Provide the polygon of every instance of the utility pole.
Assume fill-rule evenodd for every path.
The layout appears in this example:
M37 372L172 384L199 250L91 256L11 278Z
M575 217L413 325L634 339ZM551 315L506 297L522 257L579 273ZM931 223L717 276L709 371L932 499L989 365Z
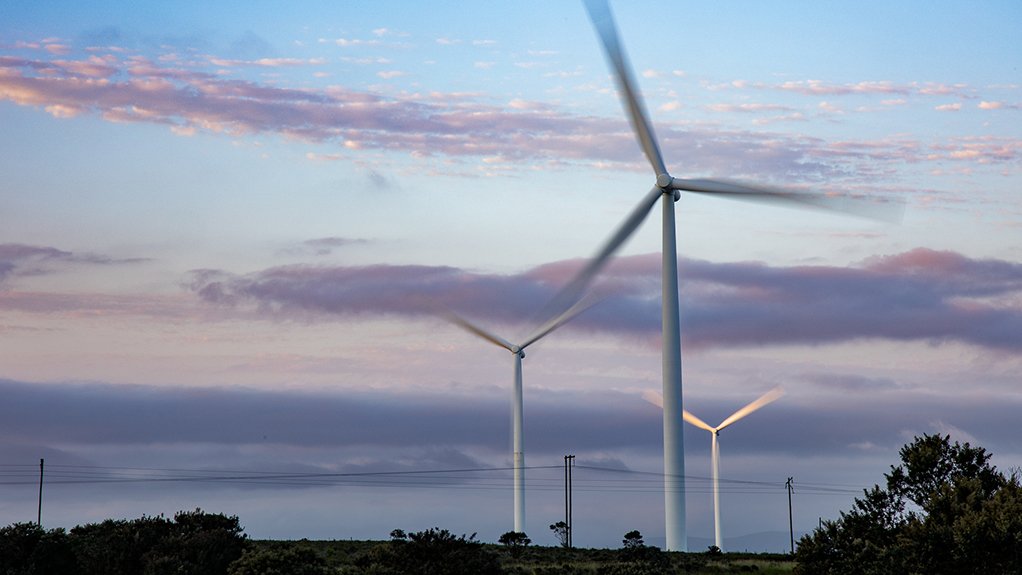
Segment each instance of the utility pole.
M42 497L43 484L44 470L44 459L41 458L39 466L40 470L39 479L38 506L37 515L37 525L41 528L41 519Z
M566 543L568 548L572 548L572 535L573 531L572 526L572 469L575 455L564 455L564 461L565 483L565 514L566 536Z
M794 543L793 527L792 512L792 500L791 496L793 488L793 478L789 477L785 485L787 489L788 493L789 526L791 547L791 553L793 556L795 552Z

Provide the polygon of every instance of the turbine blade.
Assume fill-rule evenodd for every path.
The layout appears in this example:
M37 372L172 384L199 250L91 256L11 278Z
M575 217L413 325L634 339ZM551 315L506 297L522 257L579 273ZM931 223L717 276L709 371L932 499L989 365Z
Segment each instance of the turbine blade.
M629 64L620 43L612 13L606 0L586 0L585 4L591 20L601 39L606 56L612 67L622 100L630 121L644 152L657 176L667 173L663 158Z
M684 421L715 434L715 429L696 416L683 409L682 411ZM648 402L658 407L663 408L663 401L661 393L651 390L646 390L642 392L642 398Z
M713 433L717 431L712 427L696 416L687 411L683 409L683 420L695 426Z
M455 324L469 332L489 342L513 352L515 351L515 346L506 340L496 335L491 333L476 325L470 322L466 319L452 312L447 312L446 317L449 321Z
M559 315L553 318L536 328L520 345L520 349L524 349L566 323L582 312L593 306L598 301L594 298L587 297L580 300L572 306Z
M649 212L663 193L660 188L654 187L633 210L606 242L572 280L567 283L554 297L546 307L540 317L555 317L561 315L567 309L576 304L611 257L641 224Z
M738 410L722 422L716 429L719 431L745 417L781 397L785 393L779 385L764 394L757 399Z
M663 407L663 403L662 394L658 392L651 390L644 390L641 395L643 399L652 404L662 409Z
M711 194L727 198L787 207L817 209L848 214L873 220L900 223L903 219L905 204L901 198L842 195L815 193L787 190L765 186L751 185L728 180L672 178L670 188L696 194Z

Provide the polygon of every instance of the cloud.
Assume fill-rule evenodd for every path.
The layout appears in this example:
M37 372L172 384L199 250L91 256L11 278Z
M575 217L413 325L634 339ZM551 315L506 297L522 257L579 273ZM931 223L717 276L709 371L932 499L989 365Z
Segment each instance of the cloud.
M286 249L285 253L292 255L306 255L323 256L330 255L339 248L355 245L366 244L368 240L362 239L358 239L335 237L325 237L307 240L298 245Z
M1017 302L1022 289L1022 264L992 259L971 259L959 253L921 248L902 253L873 258L851 267L805 266L771 266L757 262L721 263L687 259L680 262L683 332L687 347L714 347L833 344L868 339L923 342L936 345L953 341L1000 351L1022 351L1022 311ZM496 275L440 266L278 267L243 276L209 270L195 273L189 288L207 302L228 305L254 305L279 317L329 317L334 314L426 317L449 308L491 322L518 323L541 308L580 266L578 259L544 265L511 275ZM609 297L574 321L574 328L649 340L659 333L659 255L621 257L606 271L599 287Z
M114 265L135 264L150 261L145 258L113 258L105 255L86 253L74 253L51 247L9 243L0 245L0 286L8 279L17 276L41 275L52 272L55 266L75 264L98 265Z
M176 134L192 135L200 131L233 135L272 134L303 141L408 153L419 158L444 156L477 158L503 157L515 162L558 160L551 165L567 168L577 162L637 170L643 162L625 118L592 116L553 106L493 105L484 94L403 93L395 96L335 85L324 88L290 88L272 83L245 81L202 70L209 60L190 62L177 57L158 60L111 51L81 59L0 57L0 99L39 108L61 119L92 114L113 122L140 122L166 126ZM687 158L708 173L727 173L731 177L806 183L889 180L895 165L965 159L976 164L1002 162L1000 155L966 158L942 154L938 144L889 140L832 142L796 134L778 134L663 123L656 126L666 155ZM835 86L818 82L796 82L774 88L825 94L876 92L901 96L914 91L946 92L936 86L866 83L850 86ZM756 124L805 119L780 105L748 104L722 108L729 112L774 113L776 117L757 119ZM248 60L216 59L223 66L271 67L317 65L321 61L280 58L257 58ZM1008 138L993 152L1011 151L1010 161L1021 159L1022 141ZM405 72L381 69L378 76L394 80ZM858 153L869 146L870 154Z
M442 394L391 393L347 390L344 394L263 391L240 387L167 387L89 383L37 384L0 379L0 393L6 399L0 407L0 435L8 441L25 441L53 445L146 445L175 443L244 445L269 443L311 447L397 447L431 449L461 446L502 453L507 445L507 402L503 394L486 393L465 397ZM642 400L613 392L597 392L583 400L536 390L529 405L533 451L557 449L546 438L588 449L611 448L645 443L654 445L659 430L657 415L645 409ZM584 421L600 421L602 430L597 432ZM564 410L569 401L575 405L575 410ZM38 417L43 405L48 416Z

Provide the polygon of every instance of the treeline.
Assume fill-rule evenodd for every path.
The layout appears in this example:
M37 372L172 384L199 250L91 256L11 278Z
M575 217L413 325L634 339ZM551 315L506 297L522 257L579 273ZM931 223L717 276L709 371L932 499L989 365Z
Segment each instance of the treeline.
M523 533L507 532L498 544L484 544L471 535L457 535L440 528L408 533L396 528L388 541L251 541L244 534L237 517L195 511L178 513L173 519L147 517L131 520L112 520L75 527L69 531L58 529L45 530L33 523L19 523L0 529L0 575L562 575L652 575L682 573L790 573L791 565L785 558L734 554L721 555L719 550L703 553L667 553L645 544L638 530L625 534L621 549L577 549L530 546L531 540Z

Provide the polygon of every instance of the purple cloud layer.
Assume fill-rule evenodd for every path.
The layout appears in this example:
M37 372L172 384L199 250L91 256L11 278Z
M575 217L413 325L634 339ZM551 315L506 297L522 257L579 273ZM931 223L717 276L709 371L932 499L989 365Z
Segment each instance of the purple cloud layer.
M269 444L316 447L455 449L504 453L508 446L507 405L504 397L454 397L441 394L390 394L372 391L340 394L256 390L238 387L190 388L92 383L34 383L0 379L0 392L6 400L0 405L0 454L10 445L147 445L178 444L235 445ZM1013 445L1018 400L956 399L953 408L939 398L897 389L846 390L834 376L813 375L820 387L847 391L847 401L823 407L796 401L781 401L755 414L756 427L738 426L727 430L731 453L777 451L823 455L847 451L857 442L896 447L905 429L928 430L934 421L951 418L956 426L986 431L985 440L994 444ZM594 389L580 395L530 390L527 412L527 443L532 454L559 455L568 447L585 450L620 450L654 456L660 451L662 412L638 396ZM689 404L705 418L716 421L735 410L734 401L700 399ZM702 433L687 432L692 451L701 452L709 446ZM869 404L870 417L862 417L863 404Z
M852 266L772 266L757 262L719 263L696 260L681 260L682 318L686 345L710 347L840 343L863 339L880 339L934 343L958 342L1001 351L1022 351L1022 310L1017 301L1022 289L1022 264L994 259L973 259L958 253L920 248L903 253L871 258ZM448 308L486 321L518 323L543 307L581 264L576 260L543 265L515 275L493 275L450 267L418 266L315 267L303 265L271 268L244 277L213 269L194 272L189 288L207 302L227 306L254 305L281 318L340 315L393 315L421 318ZM659 255L624 257L615 262L601 280L599 290L607 296L604 301L575 320L574 327L647 340L659 333Z

